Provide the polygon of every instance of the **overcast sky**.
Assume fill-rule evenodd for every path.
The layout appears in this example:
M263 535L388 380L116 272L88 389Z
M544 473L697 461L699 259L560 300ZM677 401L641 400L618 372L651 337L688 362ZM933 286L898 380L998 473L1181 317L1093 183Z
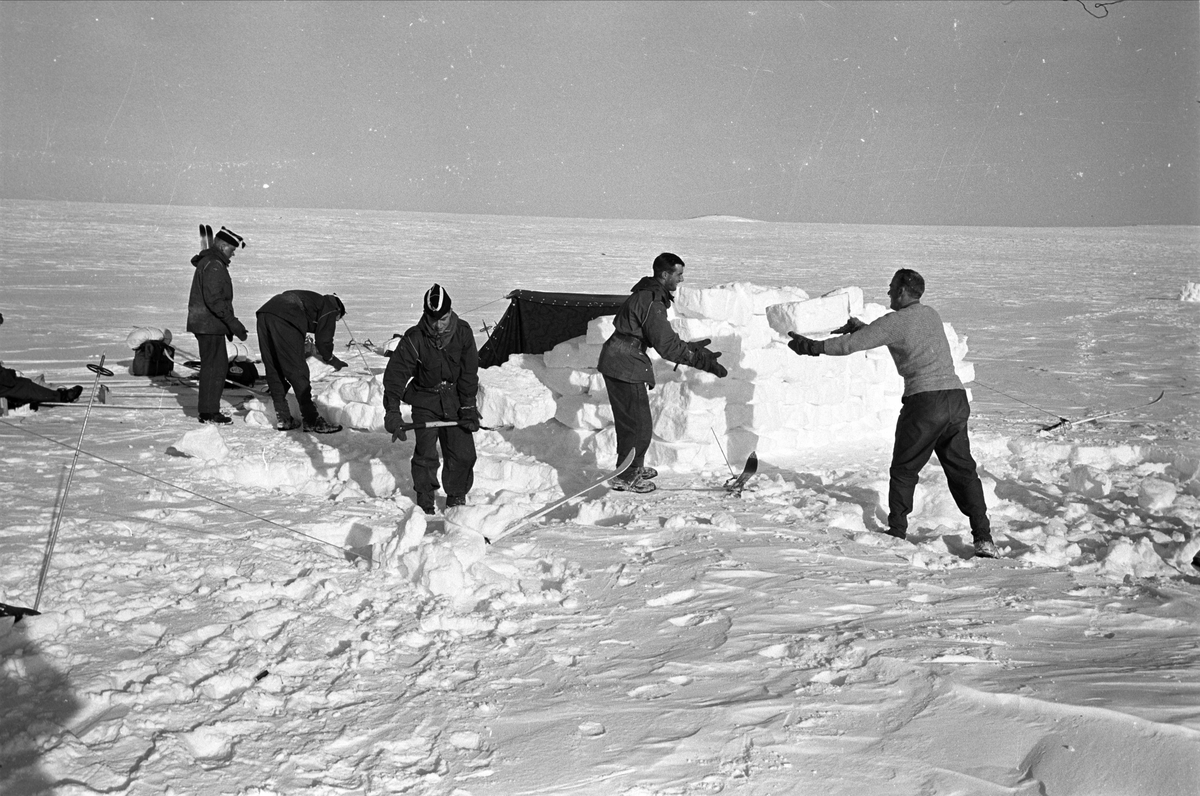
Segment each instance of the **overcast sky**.
M616 218L681 218L722 213L776 221L1034 226L1151 223L1200 224L1200 4L1196 0L893 2L421 2L11 2L0 2L0 191L4 197L187 205L343 208Z

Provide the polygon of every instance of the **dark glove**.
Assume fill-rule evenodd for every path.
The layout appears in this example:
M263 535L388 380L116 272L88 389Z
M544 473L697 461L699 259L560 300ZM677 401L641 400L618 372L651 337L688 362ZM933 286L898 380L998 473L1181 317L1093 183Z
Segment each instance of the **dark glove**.
M819 341L811 339L793 332L788 332L792 339L788 344L789 348L799 355L817 356L824 353L824 341Z
M728 370L718 363L717 359L721 356L721 352L714 352L706 348L700 348L693 351L693 359L692 366L721 378L723 378L728 375Z
M232 335L243 341L247 340L248 333L244 325L239 320L235 318L232 323L231 327L230 327Z
M706 348L712 341L710 338L699 340L686 343L690 350L694 351L702 348Z
M335 372L347 367L347 363L341 360L338 357L334 356L326 363L334 368Z
M833 330L833 334L839 335L851 333L855 332L863 328L868 324L854 317L850 317L846 323L837 329Z
M400 410L395 410L388 412L385 416L384 425L386 430L394 437L402 431L402 427L404 423L402 415Z
M459 425L470 433L474 433L480 430L480 414L476 406L469 406L467 407L461 407L459 413Z

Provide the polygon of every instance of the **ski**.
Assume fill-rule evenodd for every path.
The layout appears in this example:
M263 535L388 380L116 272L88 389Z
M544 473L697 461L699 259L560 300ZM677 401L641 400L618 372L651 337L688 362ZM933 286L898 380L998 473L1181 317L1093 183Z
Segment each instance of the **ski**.
M625 472L631 465L636 451L630 450L622 461L614 471L608 473L574 493L557 500L521 518L492 537L484 537L486 543L493 544L506 537L513 535L519 530L524 530L530 522L571 501L597 486L604 484L613 478Z
M200 223L199 228L200 249L203 251L208 248L207 243L207 238L205 232L205 225Z
M202 236L205 241L205 248L212 248L214 241L214 235L210 225L204 224L206 225L202 225L203 236Z
M1149 401L1122 409L1099 414L1076 420L1072 420L1065 418L1061 418L1055 423L1041 427L1041 431L1051 431L1063 427L1082 424L1118 415L1145 408L1158 402L1164 397L1166 391L1161 391L1156 397Z
M758 460L755 452L753 450L749 455L745 463L743 470L740 474L729 479L723 486L724 490L735 497L740 497L743 490L747 482L757 472Z

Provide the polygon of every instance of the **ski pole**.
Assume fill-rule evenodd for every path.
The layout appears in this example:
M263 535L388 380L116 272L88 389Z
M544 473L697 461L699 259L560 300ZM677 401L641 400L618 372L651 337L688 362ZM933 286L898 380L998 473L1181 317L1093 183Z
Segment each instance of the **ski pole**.
M716 433L715 430L710 428L719 449L732 476L735 476L733 469L720 443L719 438Z
M86 429L96 394L100 376L113 376L113 372L104 367L105 356L102 352L98 366L88 363L87 368L96 374L87 410L84 417L80 433L63 491L62 497L57 508L54 522L43 559L33 610L37 612L40 602L66 504L74 472L79 458Z
M371 369L364 356L361 349L361 344L357 344L355 336L342 316L341 320L350 338L348 345L354 344L358 346L357 351L368 374L370 374Z

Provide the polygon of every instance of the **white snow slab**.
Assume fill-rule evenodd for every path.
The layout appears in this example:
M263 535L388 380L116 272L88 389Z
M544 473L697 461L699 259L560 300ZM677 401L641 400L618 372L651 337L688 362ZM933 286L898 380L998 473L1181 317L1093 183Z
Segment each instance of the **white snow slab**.
M614 321L616 316L612 315L604 315L591 320L588 324L584 342L591 345L602 345L612 334L615 330Z
M525 428L539 424L555 416L557 408L553 393L542 382L535 373L510 360L499 367L480 369L477 402L484 426Z
M216 425L202 425L201 427L187 432L174 443L171 448L189 457L214 462L223 462L229 457L230 450L223 439Z
M1138 504L1143 508L1153 512L1162 512L1171 507L1178 495L1178 488L1169 481L1155 478L1145 478L1138 486Z
M602 345L583 342L587 339L582 336L559 344L543 355L545 365L549 368L567 368L572 369L595 368L598 362Z
M774 305L766 309L766 317L772 329L786 337L789 331L805 335L827 333L843 325L851 317L861 315L864 308L861 289L856 287L839 289L816 299Z

